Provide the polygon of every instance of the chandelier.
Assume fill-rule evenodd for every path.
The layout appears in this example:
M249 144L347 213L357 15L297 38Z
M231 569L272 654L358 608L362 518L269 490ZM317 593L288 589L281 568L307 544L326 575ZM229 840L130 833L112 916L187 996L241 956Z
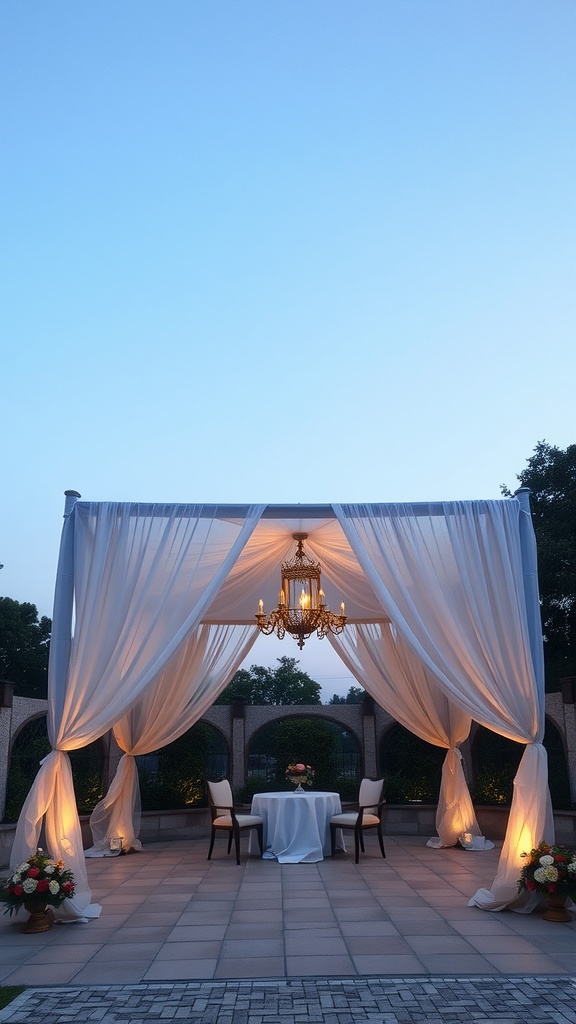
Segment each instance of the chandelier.
M304 533L292 534L297 543L296 552L290 561L281 564L281 587L278 607L268 615L264 612L263 601L259 600L259 608L256 618L259 630L266 635L276 634L282 640L287 632L297 640L300 650L304 645L304 641L314 633L321 639L329 633L340 634L343 630L346 621L344 601L340 607L340 615L336 615L328 610L325 603L325 595L321 587L321 565L315 562L304 552L303 543L308 535Z

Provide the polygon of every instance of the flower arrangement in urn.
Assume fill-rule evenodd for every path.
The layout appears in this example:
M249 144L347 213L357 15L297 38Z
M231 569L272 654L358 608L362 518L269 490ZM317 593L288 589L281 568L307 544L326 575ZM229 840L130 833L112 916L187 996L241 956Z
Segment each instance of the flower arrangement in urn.
M309 786L313 786L315 775L315 771L311 766L301 762L288 764L285 774L286 779L297 785L297 791L302 791L302 784Z
M567 897L576 897L576 852L560 845L550 845L543 841L529 853L523 853L522 857L527 859L527 863L523 866L518 884L518 892L525 891L546 895L548 903L548 909L543 916L550 920L565 921L571 920L571 915L563 909Z
M576 853L560 845L551 846L543 841L536 848L532 849L529 854L523 852L522 857L528 858L527 863L523 866L518 884L518 891L525 889L531 892L539 892L544 894L559 893L567 897L576 895Z
M11 876L0 881L0 902L5 904L4 912L10 914L17 913L22 906L30 911L30 907L40 905L58 907L68 898L72 898L74 894L74 881L72 871L65 869L62 860L56 861L46 856L39 848L36 853L19 865Z

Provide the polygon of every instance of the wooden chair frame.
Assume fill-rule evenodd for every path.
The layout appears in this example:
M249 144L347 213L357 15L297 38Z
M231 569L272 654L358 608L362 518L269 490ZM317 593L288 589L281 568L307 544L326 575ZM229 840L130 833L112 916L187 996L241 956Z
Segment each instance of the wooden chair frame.
M354 831L355 857L355 863L359 864L359 851L365 852L363 833L370 829L376 829L382 857L386 858L383 838L382 823L382 807L386 802L383 796L384 780L368 779L372 782L382 781L379 804L370 803L359 807L356 820L353 824L343 825L333 818L330 822L331 853L334 857L336 846L336 830L341 829L349 829ZM366 812L378 817L378 821L363 825L363 817Z
M237 815L233 806L231 785L227 779L206 780L206 790L211 816L211 833L209 849L207 859L211 859L217 831L228 832L228 844L227 853L230 854L233 840L235 845L236 863L240 865L240 833L256 828L261 856L263 852L263 823L261 819L243 825L242 819L246 817L254 818L259 816L247 815ZM230 790L230 800L225 802L214 803L210 785L220 782L227 782ZM230 824L215 824L216 820L226 814L230 814Z

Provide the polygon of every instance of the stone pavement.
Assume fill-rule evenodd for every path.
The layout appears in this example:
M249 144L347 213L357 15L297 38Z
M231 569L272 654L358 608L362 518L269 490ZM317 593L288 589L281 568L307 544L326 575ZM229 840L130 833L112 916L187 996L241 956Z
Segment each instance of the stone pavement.
M29 989L0 1013L1 1024L85 1024L90 1021L106 1024L163 1024L167 1021L186 1021L192 1024L395 1024L486 1024L559 1024L576 1022L576 979L563 977L415 977L380 979L309 979L273 981L183 983Z
M313 864L284 865L249 856L243 846L241 866L227 856L225 839L207 862L207 838L148 844L141 854L86 862L94 899L102 904L102 917L84 924L62 925L35 936L21 933L22 918L0 917L0 985L34 985L0 1013L0 1022L35 1024L86 1024L151 1024L172 1019L215 1024L350 1024L366 1021L394 1024L460 1021L538 1024L576 1024L576 913L570 922L558 924L542 920L539 914L489 913L467 905L471 894L494 879L499 851L468 852L460 849L431 850L419 836L386 836L386 860L382 860L374 837L367 837L366 852L356 866L350 852Z

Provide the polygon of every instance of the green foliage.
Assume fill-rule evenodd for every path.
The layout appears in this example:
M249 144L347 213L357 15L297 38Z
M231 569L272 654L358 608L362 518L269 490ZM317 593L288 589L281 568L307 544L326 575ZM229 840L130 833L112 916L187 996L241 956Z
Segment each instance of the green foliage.
M212 727L203 723L198 723L182 736L172 743L150 755L138 759L141 796L143 810L175 809L201 805L205 799L205 779L213 773L209 769L209 757L224 742Z
M543 441L538 443L525 469L517 476L521 485L531 489L530 502L538 552L538 566L547 690L558 691L560 678L576 674L576 444L570 445L564 451ZM512 493L504 486L502 490L505 495Z
M83 815L90 814L105 794L102 775L102 748L100 743L96 741L88 746L69 752L75 791L78 813Z
M357 745L353 737L339 725L316 718L299 717L269 724L261 729L254 737L250 746L250 755L260 756L268 767L251 774L241 795L244 802L249 801L254 792L286 790L289 785L286 781L285 772L288 764L301 761L312 766L316 772L314 788L338 792L343 799L356 799L359 779L354 756L357 752Z
M17 737L13 747L10 760L4 821L12 822L17 820L24 802L38 771L40 761L51 751L46 728L46 717L42 716L28 723L21 731ZM80 814L89 814L104 794L102 779L102 745L98 741L78 750L69 752L78 810Z
M15 683L15 693L22 696L46 699L49 646L51 630L51 620L44 616L39 620L36 605L28 603L21 603L7 597L0 597L0 677Z
M8 1005L20 994L25 991L25 986L0 986L0 1009L1 1009Z
M361 687L351 686L345 696L333 695L328 702L329 705L346 704L362 704L366 695L366 691Z
M21 810L39 768L40 761L49 753L51 748L47 735L39 736L27 743L25 747L13 751L9 767L7 786L7 792L4 816L4 822L16 822Z
M234 795L237 802L245 804L250 804L255 793L268 792L281 792L287 790L287 784L285 780L269 779L266 775L257 774L248 778L244 786Z
M473 786L471 788L471 795L474 803L492 805L510 805L513 791L513 780L517 770L510 764L503 764L499 766L491 764L483 766L475 777Z
M288 764L295 762L303 762L311 765L316 770L315 789L329 789L334 785L337 772L337 755L335 734L328 723L314 719L303 718L284 721L277 724L275 735L274 752L276 759L276 779L285 781L285 772Z
M383 737L380 753L380 769L386 780L386 799L391 803L403 803L413 801L432 803L437 802L440 787L442 766L445 755L445 749L426 743L397 723L390 727Z
M216 700L216 704L230 704L239 702L250 705L304 705L321 703L321 686L306 673L296 668L299 663L297 659L284 656L278 659L279 665L274 669L262 666L252 665L249 670L242 669L235 673L230 683Z
M510 805L513 792L513 783L525 746L501 736L483 727L479 727L475 734L473 747L474 761L477 766L471 792L474 802L479 803L501 805ZM544 742L548 755L549 785L552 803L555 809L563 809L570 808L570 791L567 764L561 737L558 731L551 721L546 719Z

